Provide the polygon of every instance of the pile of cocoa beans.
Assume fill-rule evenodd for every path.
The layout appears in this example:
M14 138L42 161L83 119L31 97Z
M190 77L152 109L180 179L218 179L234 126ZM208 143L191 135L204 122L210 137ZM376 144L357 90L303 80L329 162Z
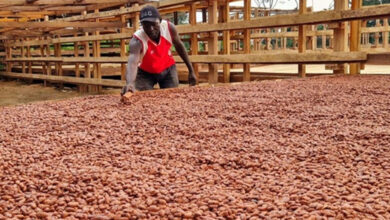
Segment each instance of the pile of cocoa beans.
M170 90L160 90L135 94L123 103L118 95L90 96L59 101L39 103L0 108L0 219L199 219L276 219L280 218L303 219L390 219L390 76L331 76L277 81L266 81L227 86L182 88Z

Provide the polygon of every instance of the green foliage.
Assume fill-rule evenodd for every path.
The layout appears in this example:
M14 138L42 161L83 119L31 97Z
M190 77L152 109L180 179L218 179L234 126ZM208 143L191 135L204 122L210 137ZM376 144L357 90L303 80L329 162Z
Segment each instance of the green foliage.
M377 5L384 4L390 4L390 0L363 0L363 6Z

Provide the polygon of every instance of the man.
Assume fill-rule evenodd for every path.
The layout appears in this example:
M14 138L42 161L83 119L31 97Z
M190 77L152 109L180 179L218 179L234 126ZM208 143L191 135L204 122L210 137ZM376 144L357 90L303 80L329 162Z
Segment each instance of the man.
M154 85L158 83L161 88L173 88L178 87L179 82L175 62L170 51L172 44L188 68L189 74L189 84L192 86L196 85L197 81L193 68L189 60L188 55L174 25L170 22L162 19L157 9L152 6L145 6L140 13L140 20L142 28L134 33L133 37L130 41L130 46L126 77L126 86L123 87L121 95L130 92L149 90L153 89Z

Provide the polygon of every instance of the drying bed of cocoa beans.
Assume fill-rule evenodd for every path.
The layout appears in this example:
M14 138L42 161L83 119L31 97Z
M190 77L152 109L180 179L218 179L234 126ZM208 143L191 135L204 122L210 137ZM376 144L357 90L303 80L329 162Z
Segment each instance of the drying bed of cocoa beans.
M336 76L276 81L268 81L218 87L186 88L135 94L124 104L117 95L93 96L59 101L0 108L0 219L183 219L275 219L279 218L296 219L390 219L390 76Z

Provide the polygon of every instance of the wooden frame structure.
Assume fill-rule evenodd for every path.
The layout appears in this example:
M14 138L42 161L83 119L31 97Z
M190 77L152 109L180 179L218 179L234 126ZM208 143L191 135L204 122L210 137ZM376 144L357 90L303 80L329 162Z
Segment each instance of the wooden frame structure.
M347 64L351 64L349 74L359 74L364 63L375 63L390 64L386 59L389 55L389 28L390 5L371 7L362 7L361 0L352 0L352 8L348 8L347 0L335 0L335 10L331 11L311 12L311 8L306 8L306 0L300 0L300 11L280 11L274 16L269 10L252 8L249 0L241 0L244 7L235 7L228 5L232 0L164 0L157 2L147 2L139 0L18 0L11 1L0 0L0 46L3 50L0 54L5 67L0 76L17 78L34 79L64 83L76 84L82 92L101 90L101 86L123 87L127 60L128 41L139 27L139 12L145 4L152 4L159 8L163 16L171 15L184 42L188 42L190 58L194 65L195 72L210 83L238 81L231 73L231 66L235 64L242 65L243 70L239 81L251 81L255 75L251 71L251 64L298 64L300 77L306 77L305 64L329 64L326 68L333 69L335 74L348 74ZM189 16L185 24L179 24L179 13ZM377 25L373 27L365 27L369 19L374 19ZM198 64L207 64L208 70L205 75ZM367 39L373 34L375 41L372 46ZM111 66L119 67L118 71L110 71ZM181 63L180 57L175 56L176 62ZM180 74L180 79L186 79L185 74ZM197 18L199 14L203 15L200 22ZM324 29L318 30L319 25Z

